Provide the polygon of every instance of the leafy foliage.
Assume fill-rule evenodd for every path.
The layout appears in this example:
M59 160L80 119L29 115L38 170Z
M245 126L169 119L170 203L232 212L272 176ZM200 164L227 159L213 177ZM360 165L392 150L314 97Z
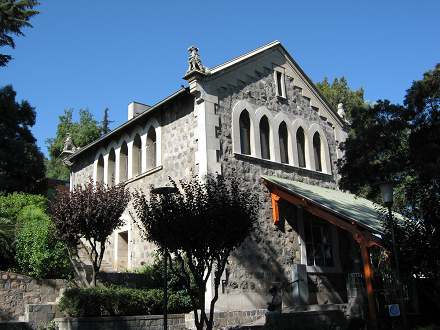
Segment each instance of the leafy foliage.
M24 36L21 28L28 27L33 27L29 22L29 20L40 12L32 9L40 3L33 0L2 0L0 3L0 47L7 46L15 49L15 42L11 35ZM8 62L13 58L9 55L0 54L0 66L6 66Z
M378 181L395 180L405 176L407 165L405 158L407 154L407 147L408 127L407 122L402 118L405 107L391 104L388 100L380 100L368 107L356 107L352 109L352 121L348 139L340 145L340 149L345 152L343 158L338 160L338 167L341 178L339 184L341 188L357 194L366 193L370 199L379 191L365 188Z
M376 176L383 180L398 180L398 184L395 188L396 196L393 209L406 216L408 220L396 222L395 228L398 245L398 260L405 260L401 267L403 273L429 278L434 284L427 292L440 311L440 165L440 64L436 64L435 69L426 72L421 80L413 82L412 87L407 90L404 102L405 107L390 104L386 101L381 101L366 110L353 111L353 123L349 137L343 147L345 151L344 158L339 161L339 170L342 176L340 184L342 188L358 193L367 191L370 198L376 193L368 188Z
M343 103L344 108L346 115L347 120L351 121L351 113L353 108L362 108L365 102L364 99L364 91L362 87L356 91L352 91L349 86L345 76L343 76L338 80L335 76L335 78L331 85L330 84L327 77L324 78L322 82L315 83L320 91L329 102L333 109L338 110L338 103Z
M116 185L108 186L100 182L95 183L91 180L83 186L79 185L75 186L71 192L63 190L58 190L57 195L54 202L51 206L52 218L55 224L55 231L58 236L67 246L77 249L79 244L87 253L89 258L93 265L93 276L90 284L75 268L78 275L81 276L86 286L96 285L96 275L99 270L105 250L105 242L114 230L122 226L124 222L121 217L130 199L130 195L124 183ZM70 254L69 256L74 267L75 263L74 256Z
M182 280L191 297L191 301L196 317L196 325L198 329L206 328L212 329L214 306L218 298L218 289L221 277L227 260L232 250L239 246L249 235L258 217L258 197L247 190L243 189L244 185L235 176L214 178L210 176L203 182L195 175L191 180L180 180L182 192L178 191L172 194L160 195L150 193L149 200L142 191L136 191L134 195L134 204L138 220L144 231L146 239L160 247L166 246L180 263L175 263L168 254L171 271ZM205 293L207 286L208 278L212 273L214 281L214 296L210 304L210 317L205 311ZM191 275L198 290L194 294L191 289ZM177 189L176 183L171 180L171 184ZM199 309L200 317L196 314Z
M15 227L20 213L27 207L37 208L45 211L47 207L46 203L46 199L44 196L28 194L23 192L16 192L7 195L3 193L0 193L0 269L16 268L17 264L14 258L15 252L14 242L15 238Z
M48 215L44 213L41 209L33 207L27 207L20 215L16 232L15 241L16 252L15 257L22 272L41 278L68 278L71 276L70 263L67 253L62 243L57 239L52 230L53 224Z
M85 289L77 288L72 288L65 291L60 301L59 310L63 312L68 316L77 317L110 316L150 315L161 314L163 297L163 293L160 289L147 290L143 290L120 287L104 288L93 287Z
M0 89L0 191L11 193L15 191L27 191L39 180L45 176L44 157L36 144L36 140L29 129L35 124L36 114L35 109L27 101L15 102L16 93L10 84Z
M46 176L52 178L56 178L65 180L69 180L69 170L63 164L63 159L61 158L67 133L71 133L76 147L83 147L87 145L102 136L102 128L99 124L99 122L93 119L93 116L88 109L83 110L79 110L80 122L72 122L73 109L68 110L64 110L64 115L59 116L60 121L57 127L56 137L47 139L45 142L49 152L50 159L47 164Z
M186 313L192 310L191 299L184 282L182 278L173 273L168 263L167 266L167 290L169 299L168 304L169 308L179 313ZM155 254L154 256L154 261L150 264L142 263L142 268L133 271L134 273L141 274L148 274L152 278L151 285L147 288L154 289L163 289L164 278L163 280L164 259ZM190 273L191 281L191 291L193 296L196 296L197 288ZM173 263L179 263L180 261L174 258ZM185 271L189 272L189 268ZM186 267L188 266L182 265Z

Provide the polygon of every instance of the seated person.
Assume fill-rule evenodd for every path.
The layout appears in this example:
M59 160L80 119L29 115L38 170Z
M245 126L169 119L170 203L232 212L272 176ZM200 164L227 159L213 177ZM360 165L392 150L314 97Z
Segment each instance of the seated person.
M266 316L268 314L277 313L281 313L282 311L282 296L278 291L276 287L272 287L269 291L269 294L273 295L272 296L272 300L269 302L267 302L268 308L268 312L266 312Z

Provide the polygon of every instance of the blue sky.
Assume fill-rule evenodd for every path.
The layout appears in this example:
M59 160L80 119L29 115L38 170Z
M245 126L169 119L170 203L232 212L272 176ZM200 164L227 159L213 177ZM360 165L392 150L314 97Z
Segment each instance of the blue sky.
M15 37L16 49L1 47L0 52L14 57L7 67L0 68L0 87L11 83L16 91L18 101L24 99L37 109L37 122L32 131L42 152L48 155L45 140L56 135L57 124L65 109L74 108L74 121L78 120L78 110L88 108L99 122L103 119L104 109L108 106L112 130L127 120L127 105L133 101L152 105L179 89L187 69L188 46L198 46L203 65L213 67L274 40L279 40L308 76L315 82L322 81L326 75L330 81L345 74L352 91L364 87L366 100L388 99L393 103L402 104L406 89L440 61L440 0L411 1L407 0L361 0L341 1L315 0L267 1L251 0L220 1L78 0L42 0L37 9L42 13L30 20L34 27L23 30L27 37Z

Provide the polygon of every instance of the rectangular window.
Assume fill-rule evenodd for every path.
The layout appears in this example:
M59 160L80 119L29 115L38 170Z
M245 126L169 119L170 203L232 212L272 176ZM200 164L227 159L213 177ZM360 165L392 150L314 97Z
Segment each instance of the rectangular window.
M307 266L313 266L334 267L334 262L330 229L330 225L329 223L310 213L304 211L304 229L307 258Z
M284 69L285 68L280 67L276 67L278 68L274 69L274 76L276 88L276 93L278 97L286 98L285 78Z

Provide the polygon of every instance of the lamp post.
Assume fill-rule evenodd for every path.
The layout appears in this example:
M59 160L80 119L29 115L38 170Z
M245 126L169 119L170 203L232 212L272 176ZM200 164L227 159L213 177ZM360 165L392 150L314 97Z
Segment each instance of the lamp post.
M163 264L164 264L163 275L164 280L163 287L163 329L166 330L167 328L167 304L168 300L167 291L167 253L166 232L164 228L164 235ZM164 200L168 201L168 194L179 192L177 187L159 187L151 190L152 194L160 195L164 195ZM168 218L169 212L167 209L167 216Z
M403 284L401 278L397 253L396 241L392 216L392 212L391 208L393 203L393 191L394 183L389 181L387 182L380 183L380 187L382 194L384 202L388 209L388 215L391 232L392 238L393 249L395 261L396 280L398 285L400 306L400 310L402 317L403 325L405 329L409 329L408 326L405 310L403 290Z

